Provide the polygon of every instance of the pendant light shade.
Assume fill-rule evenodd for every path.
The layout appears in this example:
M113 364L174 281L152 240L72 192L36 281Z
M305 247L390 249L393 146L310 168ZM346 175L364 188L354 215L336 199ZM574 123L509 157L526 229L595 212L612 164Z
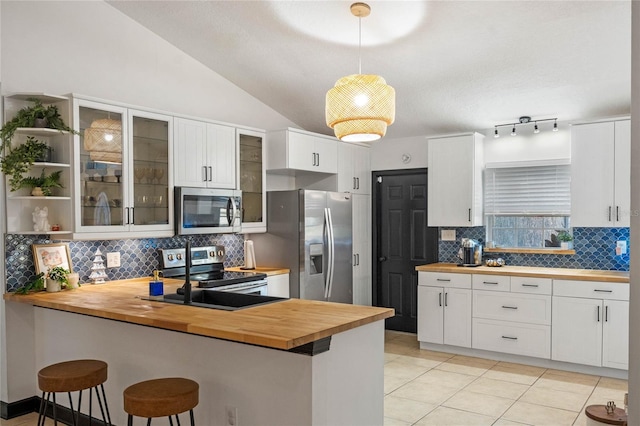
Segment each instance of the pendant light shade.
M84 149L90 153L90 160L114 163L122 163L122 126L120 121L109 119L97 119L92 122L90 127L84 130Z
M369 15L371 9L366 3L353 3L350 8L353 15L359 18L359 73L340 78L326 94L326 106L325 110L326 124L333 129L337 138L343 141L352 142L368 142L377 140L383 137L386 133L387 126L392 124L395 119L395 92L394 88L386 84L385 79L376 75L362 74L360 53L361 45L361 18Z
M395 117L395 91L382 77L375 75L354 74L339 79L333 88L326 93L326 121L328 126L333 129L337 138L344 141L353 142L364 142L377 140L384 136L388 125L393 124Z

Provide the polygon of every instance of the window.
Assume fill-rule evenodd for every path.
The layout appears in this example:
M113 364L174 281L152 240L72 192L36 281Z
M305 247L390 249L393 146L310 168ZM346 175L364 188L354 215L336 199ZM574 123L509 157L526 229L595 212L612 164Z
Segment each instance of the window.
M556 247L560 245L555 237L559 231L568 231L570 227L570 168L568 160L549 162L505 163L487 164L485 171L485 210L487 229L487 241L493 241L497 247L511 247L534 248Z

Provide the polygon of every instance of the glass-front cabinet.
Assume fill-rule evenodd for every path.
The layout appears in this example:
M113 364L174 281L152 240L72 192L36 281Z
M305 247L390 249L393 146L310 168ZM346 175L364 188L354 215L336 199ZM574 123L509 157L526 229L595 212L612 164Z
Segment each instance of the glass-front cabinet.
M266 195L265 186L266 180L264 159L265 155L265 134L262 132L238 128L237 133L238 153L238 178L239 188L242 192L242 233L266 232Z
M75 151L76 177L75 199L76 203L76 233L106 233L123 232L166 231L163 235L170 235L173 228L172 180L169 153L172 146L172 117L81 99L74 99L74 122L79 133L76 137Z

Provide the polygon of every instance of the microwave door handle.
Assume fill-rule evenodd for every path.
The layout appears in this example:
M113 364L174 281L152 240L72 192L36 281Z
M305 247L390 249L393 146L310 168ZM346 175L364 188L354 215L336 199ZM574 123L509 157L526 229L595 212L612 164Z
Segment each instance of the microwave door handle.
M234 225L238 216L238 208L236 204L235 199L232 197L230 197L230 201L232 208L232 216L230 224L231 226L235 226Z
M226 208L226 213L227 219L229 226L232 226L232 219L231 215L232 207L232 199L230 196L227 201Z

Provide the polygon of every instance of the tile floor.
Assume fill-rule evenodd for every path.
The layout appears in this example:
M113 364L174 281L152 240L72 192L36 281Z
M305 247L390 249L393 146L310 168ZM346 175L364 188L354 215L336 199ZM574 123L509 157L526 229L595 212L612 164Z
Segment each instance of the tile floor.
M450 354L419 349L415 334L387 331L385 338L385 415L384 426L433 425L473 426L478 425L509 426L537 425L544 426L586 426L584 407L594 404L603 404L612 399L619 407L623 407L624 394L627 390L627 381L621 380ZM34 413L10 420L0 420L0 426L28 426L36 424L37 414ZM47 426L54 423L47 421Z
M623 407L624 394L627 390L627 381L471 357L419 349L415 334L387 331L385 339L385 413L384 426L408 426L445 425L468 426L474 425L515 426L531 425L550 426L586 426L585 406L604 403L613 399L618 407Z

